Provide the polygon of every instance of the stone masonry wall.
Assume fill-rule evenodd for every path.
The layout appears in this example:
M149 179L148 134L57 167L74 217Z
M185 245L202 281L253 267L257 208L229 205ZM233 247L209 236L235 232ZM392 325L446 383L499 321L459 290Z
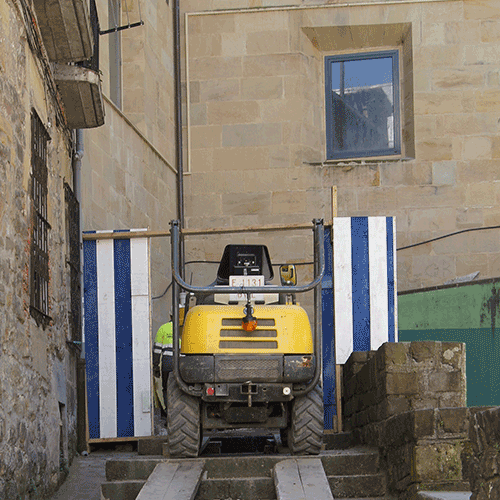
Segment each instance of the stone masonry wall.
M37 56L31 52L18 2L2 1L0 7L0 306L0 498L22 500L47 498L62 480L76 450L76 361L80 353L66 343L70 336L68 321L70 304L69 293L69 251L66 234L65 200L64 181L72 185L71 154L71 138L68 130L56 120L57 103L46 84L48 78ZM31 113L34 108L50 137L47 152L48 180L48 221L50 225L48 240L49 266L49 314L52 319L46 328L37 325L30 313L30 233Z
M376 351L353 353L344 366L343 379L343 418L345 429L353 432L354 439L359 443L378 447L388 472L389 489L402 500L411 500L419 489L467 489L468 485L462 474L462 453L467 440L469 421L473 410L466 409L465 376L465 345L460 343L430 342L412 342L408 343L385 343Z
M406 411L427 408L461 407L466 405L465 356L465 345L460 343L436 342L403 342L399 343L385 343L375 352L353 352L344 367L343 392L343 416L346 429L353 430L381 421L392 416Z
M373 426L373 432L363 434L365 444L378 447L382 459L386 466L389 490L400 500L416 500L418 491L454 490L463 491L471 490L471 476L469 431L475 416L482 408L461 408L431 408L406 412L389 418Z

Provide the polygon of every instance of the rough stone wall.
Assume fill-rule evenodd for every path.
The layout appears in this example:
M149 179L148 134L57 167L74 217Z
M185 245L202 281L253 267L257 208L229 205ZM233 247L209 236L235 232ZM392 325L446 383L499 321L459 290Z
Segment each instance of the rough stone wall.
M451 491L469 491L472 484L470 474L470 451L469 430L474 420L474 416L481 408L445 408L425 409L406 412L393 416L377 424L372 433L364 435L365 443L379 448L381 458L386 467L389 491L400 500L418 500L417 492L421 490L426 491L446 490Z
M461 407L466 405L465 345L460 343L442 342L402 342L398 343L385 343L375 352L353 352L344 367L343 378L343 419L346 430L358 429L407 411L428 408Z
M343 419L346 430L351 430L357 443L378 447L387 470L389 490L401 500L414 500L419 490L437 490L444 489L467 490L469 486L469 464L463 457L469 448L468 441L469 425L478 409L465 409L465 345L458 343L432 342L413 342L409 343L384 343L378 351L354 352L344 366L343 377Z
M500 8L494 0L474 0L431 3L411 2L343 7L330 2L268 1L185 0L181 8L188 13L187 56L183 51L183 78L188 80L189 100L187 104L185 169L192 172L186 179L186 214L189 227L241 226L310 221L315 216L331 218L330 186L338 185L338 214L343 216L396 215L398 247L467 228L496 225L500 217L496 202L499 186L496 174L499 160L497 110L499 100L497 54L500 42L496 33L500 17ZM405 160L367 159L360 161L326 162L324 115L324 55L399 47L401 51L402 137ZM453 278L478 271L483 279L500 275L497 231L467 233L398 252L398 288L404 290L436 285ZM208 241L203 245L193 242L192 254L208 259L215 251L215 243ZM271 247L289 249L280 234L266 237ZM300 233L296 247L305 247L305 236Z
M0 2L0 185L2 194L0 198L0 362L0 499L38 499L50 494L60 482L76 450L76 361L79 353L68 346L69 276L65 210L64 181L72 184L70 133L56 122L56 100L48 91L46 75L37 56L31 52L18 3ZM51 226L48 239L50 279L49 284L49 314L52 320L46 328L37 325L30 315L29 304L30 229L31 115L33 107L52 138L48 144L48 220Z
M470 447L464 451L463 458L466 465L465 475L470 482L472 493L471 500L492 500L500 497L500 409L499 407L476 413L469 427L469 431Z

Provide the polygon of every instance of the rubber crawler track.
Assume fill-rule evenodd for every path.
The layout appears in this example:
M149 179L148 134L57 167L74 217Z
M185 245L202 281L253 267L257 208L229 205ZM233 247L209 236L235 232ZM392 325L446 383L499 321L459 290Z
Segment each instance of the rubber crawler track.
M292 403L291 428L288 437L288 443L290 451L293 455L305 454L316 455L320 453L323 441L324 418L323 397L323 393L321 385L317 384L315 388L306 395L295 399Z
M199 452L201 435L200 434L200 407L198 399L189 395L184 393L178 386L173 373L170 373L168 378L167 387L167 427L169 454L172 456L188 458L197 457Z

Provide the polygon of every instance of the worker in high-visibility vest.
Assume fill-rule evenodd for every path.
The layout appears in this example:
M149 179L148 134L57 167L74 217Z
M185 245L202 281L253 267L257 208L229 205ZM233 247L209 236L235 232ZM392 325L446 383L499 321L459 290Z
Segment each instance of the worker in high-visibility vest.
M161 325L156 334L153 352L153 372L155 384L155 391L162 410L166 412L166 398L164 398L164 391L166 390L168 375L173 369L173 325L171 320L165 324Z

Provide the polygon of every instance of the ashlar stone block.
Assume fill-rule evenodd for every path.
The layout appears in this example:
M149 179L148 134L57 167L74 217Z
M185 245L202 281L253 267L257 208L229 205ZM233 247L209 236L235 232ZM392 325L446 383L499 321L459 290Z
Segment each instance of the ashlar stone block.
M191 144L194 149L201 148L220 147L222 139L222 126L218 125L211 126L203 126L191 127Z
M234 171L236 170L248 172L255 172L254 175L263 176L259 171L262 169L267 169L269 165L269 152L267 148L263 147L233 147L229 148L218 148L213 151L213 167L214 171ZM234 191L234 187L233 179L231 179L232 189ZM223 182L224 179L219 180Z
M224 215L236 215L259 214L265 214L270 213L271 207L271 198L270 193L230 193L222 195L222 210Z
M242 66L241 57L205 57L203 58L192 58L190 61L190 79L197 80L208 80L226 78L242 77Z
M418 377L412 372L410 373L387 373L386 378L386 393L389 395L410 395L418 393Z
M239 79L234 78L224 79L217 78L199 82L199 93L201 102L210 101L226 101L239 99L240 95L240 86Z
M428 389L432 392L459 392L461 388L462 384L462 375L460 371L446 372L440 371L429 374Z
M500 90L496 89L489 89L485 90L476 90L474 93L476 111L480 113L493 112L498 112L500 109Z
M437 420L439 424L438 429L441 432L452 434L464 434L464 437L468 431L469 426L468 409L466 408L441 408L437 410Z
M282 192L273 192L271 200L272 202L272 213L287 213L294 214L304 212L306 206L305 191L295 191L292 193L288 191Z
M209 124L222 124L251 123L258 121L260 117L260 111L258 103L254 101L238 101L234 102L209 102L207 108L207 116Z
M492 139L489 137L466 137L464 141L464 159L469 160L486 159L490 159L492 156Z
M283 97L283 79L280 77L275 76L271 77L258 77L246 78L241 81L241 94L243 99L278 99Z
M413 458L412 479L415 482L442 481L447 480L462 480L462 470L461 457L462 445L460 441L452 443L435 443L424 445L417 445L414 449Z
M282 130L281 123L269 123L267 124L248 124L224 125L222 133L222 147L228 147L259 146L281 144L282 140Z
M406 342L386 342L381 346L377 352L378 364L378 370L392 371L396 367L400 367L404 365L408 362L408 354L410 343Z
M467 21L467 19L487 20L494 19L500 19L500 5L494 0L471 0L464 3L464 17Z
M453 150L453 144L451 139L447 138L438 138L434 139L430 139L421 142L417 142L416 146L417 156L420 160L431 160L435 161L446 160L450 160L454 159Z
M420 409L422 410L417 410L412 413L413 421L413 436L416 440L434 436L435 432L435 418L434 409Z
M264 31L247 34L247 53L250 54L289 53L289 32L284 30L279 31Z

